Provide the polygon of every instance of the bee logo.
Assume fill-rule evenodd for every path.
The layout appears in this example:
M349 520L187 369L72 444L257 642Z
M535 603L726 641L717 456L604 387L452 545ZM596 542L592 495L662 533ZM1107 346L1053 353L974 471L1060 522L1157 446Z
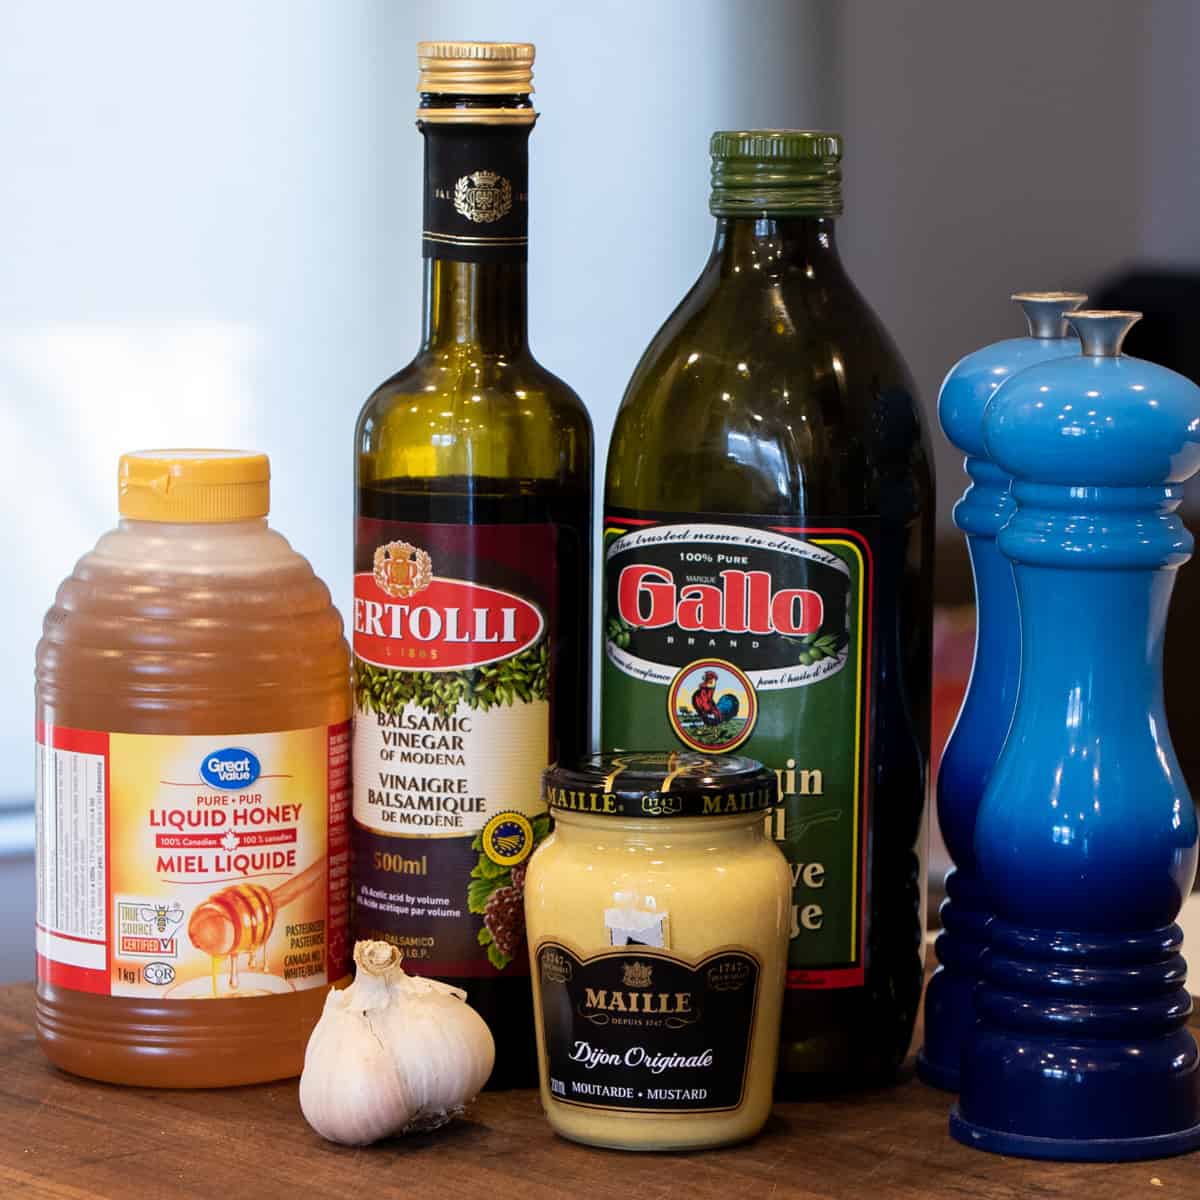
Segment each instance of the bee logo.
M138 911L138 915L141 920L154 926L159 935L165 935L181 922L184 914L183 909L177 904L169 905L142 906Z

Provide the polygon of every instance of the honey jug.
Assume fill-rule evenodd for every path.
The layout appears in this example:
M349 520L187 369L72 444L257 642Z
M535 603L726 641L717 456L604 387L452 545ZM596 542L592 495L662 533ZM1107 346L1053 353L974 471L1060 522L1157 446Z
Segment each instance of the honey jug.
M281 535L268 527L269 463L263 454L218 450L170 450L126 454L119 463L119 524L78 562L46 616L36 667L37 808L37 1037L49 1059L64 1070L106 1081L147 1086L208 1087L260 1082L299 1074L306 1042L330 985L348 974L349 651L328 589Z

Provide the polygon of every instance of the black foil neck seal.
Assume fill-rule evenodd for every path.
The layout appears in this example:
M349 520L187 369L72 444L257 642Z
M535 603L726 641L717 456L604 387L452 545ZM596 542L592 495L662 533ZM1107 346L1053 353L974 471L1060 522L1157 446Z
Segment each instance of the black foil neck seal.
M755 760L733 755L713 756L692 752L616 752L585 756L568 765L554 764L544 772L542 797L553 814L572 813L630 819L696 818L762 814L776 806L779 797L777 775Z
M518 124L473 123L418 119L418 126L425 138L423 257L482 263L524 263L527 259L528 233L528 140L533 122Z

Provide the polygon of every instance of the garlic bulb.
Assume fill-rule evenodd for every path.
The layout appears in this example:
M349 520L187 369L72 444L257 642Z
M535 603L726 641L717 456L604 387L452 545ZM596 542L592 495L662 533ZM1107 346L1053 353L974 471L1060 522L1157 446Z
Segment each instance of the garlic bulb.
M346 1145L364 1145L396 1133L437 1128L457 1115L485 1084L494 1065L494 1039L482 1018L465 1003L465 992L438 981L406 974L401 967L402 954L396 947L381 941L358 941L353 955L358 968L354 982L344 990L331 990L307 1047L298 1097L306 1120L322 1137Z

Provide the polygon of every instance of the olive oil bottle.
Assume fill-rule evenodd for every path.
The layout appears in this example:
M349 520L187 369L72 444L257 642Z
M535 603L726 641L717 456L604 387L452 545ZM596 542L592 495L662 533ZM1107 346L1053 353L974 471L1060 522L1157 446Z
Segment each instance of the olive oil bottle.
M403 949L405 970L455 982L493 1028L498 1052L492 1086L536 1085L537 1067L523 911L524 874L529 855L550 826L540 795L540 774L548 763L586 750L590 726L592 430L580 398L532 358L526 337L527 144L536 116L530 101L534 47L526 43L421 43L418 126L425 138L423 341L415 358L367 399L356 428L357 489L353 637L356 693L354 749L355 936L389 940Z
M927 438L909 374L883 327L856 290L839 260L833 224L841 211L840 137L822 132L718 132L712 139L715 245L698 281L650 344L623 397L609 454L605 503L602 739L605 750L666 745L751 755L777 771L783 800L768 824L789 859L793 882L790 950L781 1047L781 1092L890 1078L908 1050L922 983L923 843L929 733L933 482Z

